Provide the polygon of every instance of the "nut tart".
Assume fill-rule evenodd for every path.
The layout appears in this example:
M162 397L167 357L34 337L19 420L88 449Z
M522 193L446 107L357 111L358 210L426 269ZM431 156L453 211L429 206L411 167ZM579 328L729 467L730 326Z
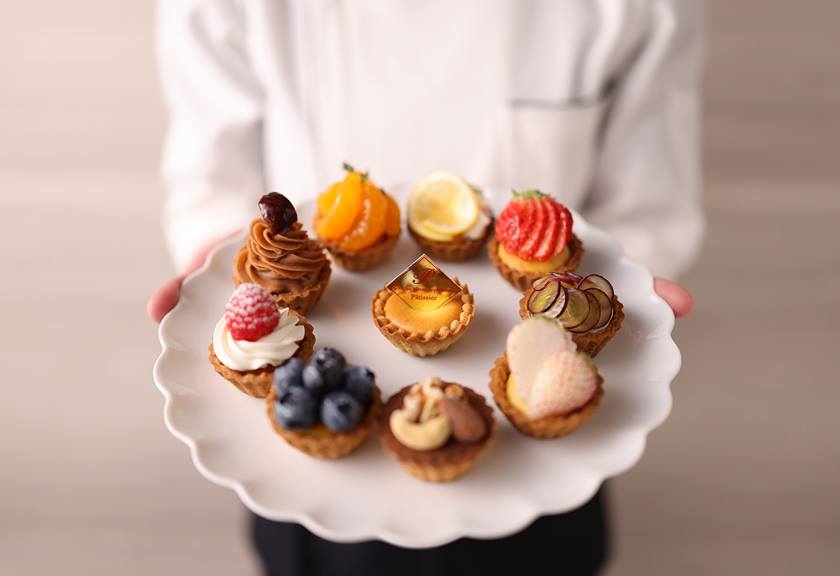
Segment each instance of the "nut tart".
M380 420L379 437L383 448L413 476L427 482L447 482L455 479L470 471L484 455L492 443L495 432L495 422L492 409L481 395L467 387L443 381L438 378L429 378L405 387L392 396L384 406Z

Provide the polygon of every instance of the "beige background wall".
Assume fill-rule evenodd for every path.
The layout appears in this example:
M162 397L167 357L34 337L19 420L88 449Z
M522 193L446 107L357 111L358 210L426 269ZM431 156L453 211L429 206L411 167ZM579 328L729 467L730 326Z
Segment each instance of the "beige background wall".
M161 398L151 382L151 365L158 351L155 329L144 315L145 297L170 271L157 226L161 195L155 168L164 124L153 60L152 9L144 2L18 2L0 18L0 250L3 372L0 407L0 574L147 574L168 573L241 574L256 571L245 540L242 508L233 493L209 484L192 468L186 448L164 431ZM663 574L760 573L767 575L834 573L840 560L840 388L835 363L840 313L840 161L840 53L836 28L840 13L837 2L723 1L711 2L705 143L709 231L704 256L685 281L697 295L697 313L679 324L676 335L684 354L684 369L674 385L675 405L670 419L653 435L641 464L612 483L617 547L610 574Z

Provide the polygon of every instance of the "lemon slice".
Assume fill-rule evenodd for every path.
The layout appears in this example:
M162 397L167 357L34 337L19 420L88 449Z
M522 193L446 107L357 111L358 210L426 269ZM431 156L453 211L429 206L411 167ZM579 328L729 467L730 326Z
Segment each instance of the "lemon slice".
M424 177L411 191L408 201L408 221L412 229L419 234L433 240L446 241L469 230L479 220L480 208L474 192L464 180L453 174L445 172L435 172Z

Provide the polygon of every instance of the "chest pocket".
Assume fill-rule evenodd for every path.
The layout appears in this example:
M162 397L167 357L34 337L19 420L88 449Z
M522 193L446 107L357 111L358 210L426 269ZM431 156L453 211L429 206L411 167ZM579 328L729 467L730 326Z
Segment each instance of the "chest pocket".
M500 132L495 140L498 147L494 169L494 180L516 189L536 188L553 195L572 206L579 206L584 199L591 181L596 160L599 136L606 108L606 99L583 103L565 104L555 104L550 102L519 99L508 103L496 128Z

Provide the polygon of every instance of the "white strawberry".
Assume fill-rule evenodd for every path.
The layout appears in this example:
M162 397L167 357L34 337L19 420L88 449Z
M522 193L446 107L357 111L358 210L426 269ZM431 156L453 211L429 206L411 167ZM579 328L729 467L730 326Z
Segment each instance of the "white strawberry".
M528 395L523 398L529 418L536 419L551 415L566 414L584 405L592 398L597 386L597 374L594 367L586 356L575 351L567 349L551 355L540 365Z
M568 350L575 351L576 347L570 335L557 320L540 316L534 316L523 321L512 329L507 338L507 358L513 377L516 382L518 396L523 400L528 399L540 368L548 358L557 353Z

